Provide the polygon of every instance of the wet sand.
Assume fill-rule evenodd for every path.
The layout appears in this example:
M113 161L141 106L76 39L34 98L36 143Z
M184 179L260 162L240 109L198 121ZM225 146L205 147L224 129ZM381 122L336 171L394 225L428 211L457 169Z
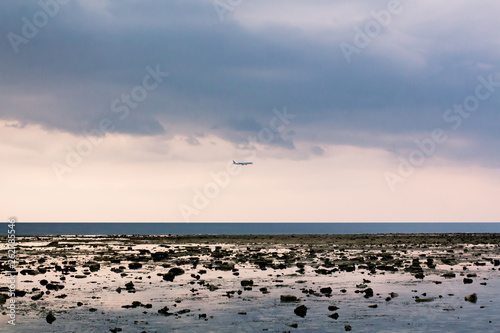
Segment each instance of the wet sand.
M387 235L343 235L215 236L207 235L185 236L70 236L18 237L17 268L16 326L7 325L8 290L4 283L0 291L1 313L0 332L294 332L497 332L500 324L500 234L391 234ZM2 281L7 282L6 236L0 245Z

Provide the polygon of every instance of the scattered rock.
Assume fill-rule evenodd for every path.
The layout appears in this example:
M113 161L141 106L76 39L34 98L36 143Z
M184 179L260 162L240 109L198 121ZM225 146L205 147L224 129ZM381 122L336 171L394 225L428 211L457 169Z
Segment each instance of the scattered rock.
M302 306L298 306L294 311L294 312L297 316L304 317L306 316L307 312L307 307L304 305L300 305Z
M328 317L333 319L336 320L339 318L339 314L335 312L335 313L328 315Z
M47 323L52 324L56 319L56 318L53 314L51 310L47 315L46 318Z
M472 303L476 303L478 298L477 299L477 294L475 293L472 294L464 297L465 301L471 302Z
M330 294L332 293L332 289L331 287L327 287L325 288L321 288L320 291L321 293L326 294Z
M299 299L295 296L291 295L281 295L280 297L280 301L285 303L288 302L297 302L298 300Z
M248 286L252 286L254 285L254 281L252 280L242 280L241 282L241 286L244 287Z
M350 325L345 325L344 329L345 327L345 331L351 331L352 330L352 326Z

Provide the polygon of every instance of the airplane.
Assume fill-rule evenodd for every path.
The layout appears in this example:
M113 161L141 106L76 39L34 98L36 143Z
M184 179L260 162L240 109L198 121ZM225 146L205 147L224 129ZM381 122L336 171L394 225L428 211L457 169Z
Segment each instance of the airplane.
M233 159L233 164L238 165L243 165L241 166L253 164L253 162L235 162Z

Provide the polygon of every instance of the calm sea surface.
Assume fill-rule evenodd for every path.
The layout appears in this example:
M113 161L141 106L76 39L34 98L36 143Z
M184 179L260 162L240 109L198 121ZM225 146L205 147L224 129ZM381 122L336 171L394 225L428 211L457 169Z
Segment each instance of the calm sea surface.
M363 234L392 233L500 233L500 223L36 223L16 222L16 235L129 235L133 234L148 235L181 235L214 234L238 235L251 234L257 235L282 234ZM6 235L8 231L8 225L6 221L4 227L0 229L0 235Z

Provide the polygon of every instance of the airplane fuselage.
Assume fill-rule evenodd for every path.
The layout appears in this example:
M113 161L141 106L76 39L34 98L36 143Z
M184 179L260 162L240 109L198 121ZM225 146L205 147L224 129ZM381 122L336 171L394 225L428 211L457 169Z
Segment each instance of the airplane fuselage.
M252 162L235 162L233 159L233 164L238 165L242 165L242 166L246 165L250 165L254 163Z

